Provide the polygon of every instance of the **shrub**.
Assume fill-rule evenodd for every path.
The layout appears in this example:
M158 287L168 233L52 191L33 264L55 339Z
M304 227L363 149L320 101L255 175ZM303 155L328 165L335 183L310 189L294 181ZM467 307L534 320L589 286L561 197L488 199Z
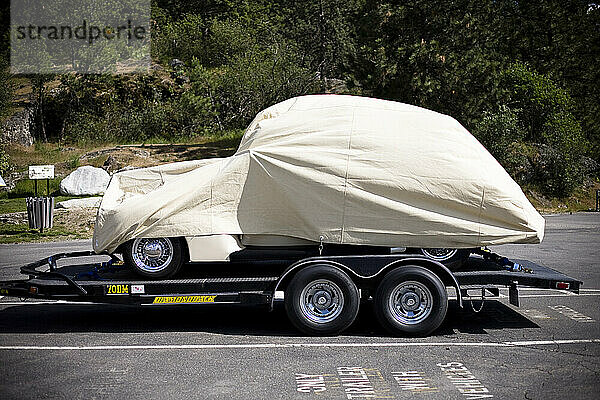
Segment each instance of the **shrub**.
M473 133L484 146L519 184L525 184L530 182L533 176L531 169L531 164L528 160L527 155L530 149L523 143L525 133L517 112L505 106L501 106L497 113L485 112L480 120L474 124Z
M525 139L530 142L546 144L555 147L562 152L577 153L583 152L587 145L579 121L574 117L575 104L567 91L560 88L550 77L535 72L522 63L514 63L503 74L503 82L509 89L509 103L511 107L519 110L519 116L527 133Z
M515 63L502 73L502 83L508 94L506 102L510 108L501 108L498 112L485 114L476 126L475 133L510 172L514 174L520 158L517 154L512 154L513 161L502 160L498 155L512 143L524 143L537 150L529 153L528 162L533 163L534 174L526 174L528 182L538 186L543 193L554 196L568 196L582 180L581 158L587 146L580 124L574 116L574 103L567 91L560 88L550 77L537 73L522 63Z
M525 133L517 112L506 106L501 106L497 113L484 112L483 116L475 125L473 129L474 134L495 158L501 162L508 147L513 143L524 141Z

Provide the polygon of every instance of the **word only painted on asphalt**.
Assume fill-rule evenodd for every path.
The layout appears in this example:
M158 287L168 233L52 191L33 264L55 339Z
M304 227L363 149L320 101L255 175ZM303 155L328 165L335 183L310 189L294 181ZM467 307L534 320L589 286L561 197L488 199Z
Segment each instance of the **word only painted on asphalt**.
M316 374L296 373L295 377L296 383L296 391L304 393L324 394L329 398L333 396L349 399L386 399L393 398L390 394L391 388L384 378L380 370L371 368L341 366L336 369L337 374Z
M461 362L450 362L448 363L440 363L436 365L440 368L446 377L458 390L462 394L467 398L473 400L493 397L489 389L482 384Z
M388 376L394 383L390 385L380 370L375 368L366 368L354 366L336 367L337 374L315 374L295 373L296 390L301 393L318 395L323 398L370 399L392 399L401 393L411 393L415 395L440 392L440 388L435 385L433 379L428 377L425 372L414 369L402 371L394 369ZM436 379L447 379L464 398L471 400L490 398L494 397L490 390L461 362L448 362L436 364L439 368Z
M596 321L590 317L583 314L569 307L562 305L556 305L552 306L547 306L551 309L575 321L580 322L589 323Z
M438 388L430 384L431 379L425 377L425 373L418 371L396 371L391 373L393 377L396 382L403 391L420 392L437 392Z

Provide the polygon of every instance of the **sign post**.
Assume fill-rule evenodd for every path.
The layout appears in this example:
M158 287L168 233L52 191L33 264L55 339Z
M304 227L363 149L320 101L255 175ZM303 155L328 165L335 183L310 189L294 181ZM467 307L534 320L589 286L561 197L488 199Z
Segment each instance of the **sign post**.
M49 188L49 180L54 178L54 165L39 165L35 166L29 166L29 179L34 180L35 195L37 198L37 181L45 179L46 181L47 193L48 197L50 195Z

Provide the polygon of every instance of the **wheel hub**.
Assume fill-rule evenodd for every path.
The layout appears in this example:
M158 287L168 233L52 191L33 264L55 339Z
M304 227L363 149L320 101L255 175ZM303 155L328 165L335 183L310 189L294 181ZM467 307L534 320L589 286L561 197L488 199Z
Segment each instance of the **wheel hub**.
M319 279L307 284L302 291L299 299L300 303L300 309L305 318L317 324L325 324L337 318L341 313L344 306L344 296L342 291L336 283L326 279Z
M400 301L401 301L402 306L405 310L414 311L418 309L420 305L420 301L419 297L416 293L412 292L408 292L403 295Z
M408 325L412 325L417 324L425 320L431 313L433 305L433 298L431 293L427 286L420 282L414 281L409 281L401 283L393 289L389 301L389 307L392 313L393 317L402 323Z
M319 291L314 295L313 299L313 303L318 309L322 310L326 309L331 305L332 301L331 295L327 292L325 291Z
M156 258L160 256L162 254L163 250L161 245L157 242L150 242L145 245L143 250L146 255L151 258Z

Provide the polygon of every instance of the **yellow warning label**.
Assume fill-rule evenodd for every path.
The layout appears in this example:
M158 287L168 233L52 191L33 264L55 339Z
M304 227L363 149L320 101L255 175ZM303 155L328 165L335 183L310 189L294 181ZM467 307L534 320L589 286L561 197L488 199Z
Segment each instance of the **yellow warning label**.
M177 296L169 297L165 296L155 297L152 304L181 304L204 303L213 303L217 295L212 295L208 296L204 295L202 296Z

